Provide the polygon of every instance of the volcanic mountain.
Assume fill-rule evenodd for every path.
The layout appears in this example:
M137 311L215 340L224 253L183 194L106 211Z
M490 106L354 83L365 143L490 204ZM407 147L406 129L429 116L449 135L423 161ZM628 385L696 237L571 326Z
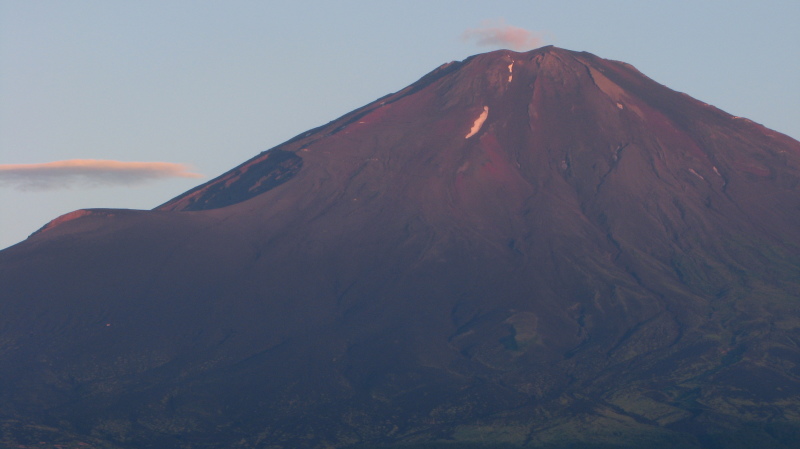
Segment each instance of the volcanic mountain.
M12 447L179 448L576 447L790 448L800 441L800 142L659 85L628 64L546 46L526 53L498 51L443 65L407 87L267 151L151 211L79 210L52 221L25 241L0 252L0 441Z

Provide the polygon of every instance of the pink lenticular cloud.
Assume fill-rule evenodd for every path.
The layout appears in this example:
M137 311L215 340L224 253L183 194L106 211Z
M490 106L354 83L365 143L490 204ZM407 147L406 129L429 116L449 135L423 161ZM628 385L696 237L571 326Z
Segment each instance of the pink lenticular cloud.
M189 171L185 164L162 162L126 162L110 160L79 159L37 164L0 164L0 187L9 186L24 191L39 190L50 190L77 186L82 187L92 187L141 184L150 181L168 178L198 178L203 176Z
M467 41L474 41L477 46L487 46L506 47L513 50L522 51L533 49L543 45L544 41L541 34L510 25L507 25L503 19L491 21L483 21L480 28L468 29L461 36L462 40Z

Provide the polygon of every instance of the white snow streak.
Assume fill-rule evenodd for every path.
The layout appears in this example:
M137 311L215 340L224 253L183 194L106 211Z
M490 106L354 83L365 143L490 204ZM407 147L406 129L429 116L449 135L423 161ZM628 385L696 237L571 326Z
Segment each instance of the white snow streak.
M699 178L705 181L705 178L693 169L689 169L689 173L690 172Z
M481 128L488 116L489 109L488 106L484 106L483 111L480 115L475 121L469 133L464 138L469 138L476 134Z
M509 64L508 68L509 72L508 80L509 84L512 80L513 78L513 69L514 63L513 61Z

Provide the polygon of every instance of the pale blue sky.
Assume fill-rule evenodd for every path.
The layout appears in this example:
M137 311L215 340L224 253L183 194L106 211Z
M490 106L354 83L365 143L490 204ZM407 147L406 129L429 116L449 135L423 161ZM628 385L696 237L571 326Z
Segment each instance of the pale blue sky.
M207 177L160 180L137 186L74 187L24 192L8 184L0 184L0 248L16 243L56 216L76 209L96 207L151 208L273 146L409 84L442 63L498 48L482 47L459 39L466 29L479 27L483 21L504 19L506 23L544 35L545 43L628 62L655 80L736 115L743 116L800 139L800 1L770 1L572 1L366 0L314 1L82 1L0 0L0 164L42 163L68 159L103 159L184 163Z

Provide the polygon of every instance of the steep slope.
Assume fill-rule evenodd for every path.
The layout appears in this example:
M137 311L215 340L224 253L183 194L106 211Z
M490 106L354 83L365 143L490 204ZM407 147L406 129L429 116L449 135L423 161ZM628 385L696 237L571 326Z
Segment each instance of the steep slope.
M786 448L800 441L800 225L800 143L659 85L626 64L550 47L526 53L499 51L444 65L414 84L277 147L151 211L84 210L56 219L23 243L0 253L0 413L9 429L51 425L64 441L124 447L336 447L434 443L564 447L580 443L640 447L732 447L752 441Z

